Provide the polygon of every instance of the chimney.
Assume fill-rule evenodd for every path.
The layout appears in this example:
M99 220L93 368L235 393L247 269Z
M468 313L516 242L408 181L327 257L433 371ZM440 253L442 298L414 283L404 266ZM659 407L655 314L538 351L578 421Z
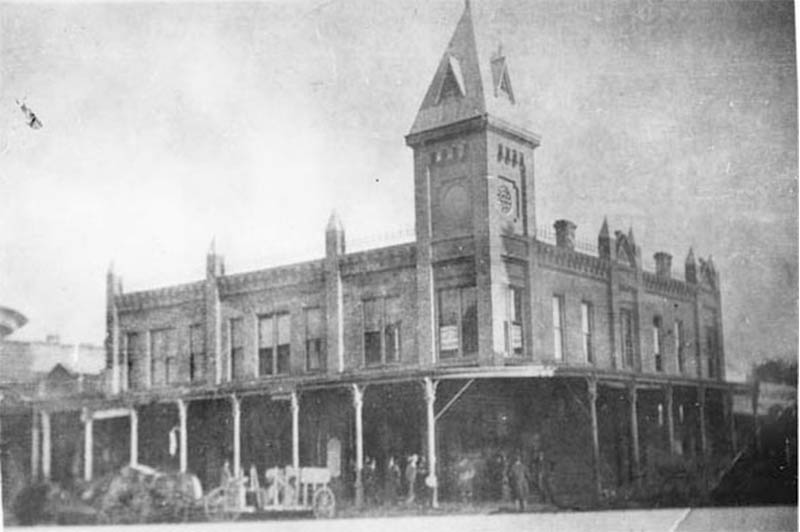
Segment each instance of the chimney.
M671 268L672 256L665 252L658 252L654 254L654 258L656 266L656 274L658 277L669 278L671 277Z
M605 217L598 237L598 254L601 259L611 260L611 242L607 220Z
M572 250L574 250L575 244L575 233L576 225L568 220L563 219L555 221L554 228L556 232L556 245L561 248Z
M685 261L685 282L695 284L697 283L697 268L693 250L691 247Z

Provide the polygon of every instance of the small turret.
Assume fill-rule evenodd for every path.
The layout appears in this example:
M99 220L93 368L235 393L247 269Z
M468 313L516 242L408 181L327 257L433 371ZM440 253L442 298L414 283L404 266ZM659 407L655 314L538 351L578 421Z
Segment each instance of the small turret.
M206 268L206 274L207 278L215 278L224 276L224 257L216 253L215 238L212 238L211 244L207 255Z
M685 261L685 280L687 283L696 284L697 282L697 267L693 249L691 246Z
M718 279L712 256L709 256L708 260L699 259L699 281L705 283L710 287L715 290L718 288Z
M326 255L327 257L345 255L345 232L340 219L335 209L331 214L327 224L325 233Z
M630 226L629 229L627 237L629 243L632 249L636 250L637 246L636 245L634 234L632 226Z
M598 254L600 258L610 260L611 256L611 242L607 218L604 218L598 237Z
M114 270L114 264L112 260L109 265L106 278L107 297L110 302L114 295L120 295L122 292L122 283L121 278L115 275Z

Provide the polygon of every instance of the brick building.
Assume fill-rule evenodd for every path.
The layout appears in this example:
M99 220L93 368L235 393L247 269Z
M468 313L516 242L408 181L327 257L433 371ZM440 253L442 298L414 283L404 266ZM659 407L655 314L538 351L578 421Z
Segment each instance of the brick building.
M34 474L54 477L52 439L59 429L83 443L82 474L86 479L129 462L192 471L208 489L215 486L226 461L236 473L286 464L327 466L359 504L364 499L364 464L374 460L379 477L391 457L403 463L410 453L423 455L430 500L464 496L487 499L502 497L502 463L517 455L534 468L547 464L553 494L561 501L594 501L615 489L639 490L657 478L658 463L675 459L699 467L734 455L736 431L731 408L732 394L745 391L725 381L719 279L713 263L688 253L680 276L674 272L668 252L655 253L656 272L645 271L633 231L613 231L598 220L597 247L576 246L574 223L557 220L554 243L537 231L533 161L541 140L521 120L511 71L501 51L488 55L478 47L468 4L437 68L406 141L414 154L415 242L348 254L344 228L334 213L325 231L324 259L245 273L226 273L223 258L211 247L204 280L159 289L126 293L113 270L107 277L107 365L110 391L104 396L79 396L34 404L32 450ZM466 490L458 475L464 466L476 472Z

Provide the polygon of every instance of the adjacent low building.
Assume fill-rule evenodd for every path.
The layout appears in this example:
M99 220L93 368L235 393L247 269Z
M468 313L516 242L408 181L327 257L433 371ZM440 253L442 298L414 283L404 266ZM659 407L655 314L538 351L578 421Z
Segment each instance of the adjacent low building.
M35 417L32 410L37 403L54 404L66 396L72 401L79 397L103 397L108 389L104 364L105 355L103 346L82 343L64 344L57 335L50 335L43 341L25 341L4 338L0 340L0 440L0 468L2 472L2 488L4 507L8 504L22 488L40 475L39 470L44 460L40 452L42 426L48 426L48 420L41 422L41 415ZM59 467L70 468L63 477L81 475L82 453L79 439L68 438L72 432L62 431L65 436L45 445L48 458L54 448L59 460ZM79 422L75 427L79 432L82 428ZM49 461L46 465L49 474Z
M598 219L595 246L576 245L576 226L568 220L555 221L553 242L537 231L533 162L541 139L523 123L511 71L502 50L484 56L467 6L437 67L406 141L413 153L416 227L415 242L348 254L344 227L334 214L325 231L325 256L314 261L243 273L226 273L222 256L213 248L208 252L205 279L155 290L123 292L118 274L108 272L106 363L111 387L105 396L80 395L34 402L32 452L34 474L69 483L71 470L54 466L66 458L51 443L57 435L78 447L81 475L87 479L130 462L197 473L206 490L217 485L226 463L236 475L278 466L326 466L358 504L364 500L365 483L381 482L392 457L403 465L410 454L422 455L425 485L434 506L440 498L501 499L507 463L517 455L548 483L559 502L595 502L621 490L635 494L658 482L662 464L679 462L692 470L723 462L736 452L736 428L731 407L733 394L747 389L726 382L719 277L712 260L697 259L690 249L678 269L667 252L655 253L655 272L642 268L642 249L631 231L615 231ZM363 471L367 462L376 464L367 481Z

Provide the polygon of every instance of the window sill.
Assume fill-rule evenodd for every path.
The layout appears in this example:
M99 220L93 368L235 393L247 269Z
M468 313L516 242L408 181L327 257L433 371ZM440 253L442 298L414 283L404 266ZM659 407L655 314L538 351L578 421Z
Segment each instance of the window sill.
M533 358L522 355L505 355L504 358L504 365L514 366L519 365L525 365L533 363Z
M442 366L469 366L478 365L478 359L477 355L473 355L466 357L458 357L442 359L441 358L437 359L437 365Z
M230 381L233 382L240 382L257 381L261 381L282 378L290 377L296 374L290 372L285 372L287 373L267 374L263 375L259 375L254 378Z
M393 369L402 367L402 364L399 362L391 362L389 363L380 363L366 364L362 365L360 369L368 370L381 369Z

